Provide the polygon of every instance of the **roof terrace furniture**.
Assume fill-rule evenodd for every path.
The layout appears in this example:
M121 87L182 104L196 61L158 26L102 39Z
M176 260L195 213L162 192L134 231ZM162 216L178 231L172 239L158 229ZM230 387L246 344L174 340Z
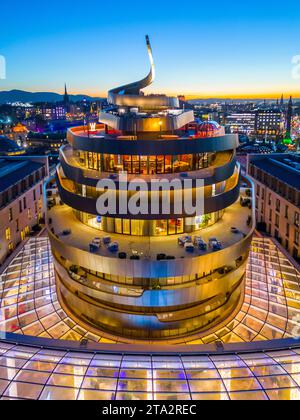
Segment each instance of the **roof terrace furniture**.
M183 245L187 242L191 242L191 238L192 239L190 235L183 235L178 238L178 244L181 246L185 246Z
M105 236L101 239L103 240L103 244L107 245L108 244L111 242L111 237L109 236Z
M101 238L99 237L95 237L92 242L93 244L99 247L101 246Z
M89 251L92 253L94 253L98 251L99 247L94 244L95 243L90 243L89 246Z
M195 247L193 243L189 241L187 241L186 243L185 241L184 248L186 252L194 252Z
M160 253L158 254L157 255L157 260L162 260L166 259L166 254L164 253Z
M126 259L127 257L127 256L126 252L119 252L118 255L119 259Z
M119 246L118 242L112 242L107 246L109 247L107 247L110 252L117 252L119 250Z
M205 241L199 236L195 236L194 239L194 243L199 249L204 251L207 250L207 245Z

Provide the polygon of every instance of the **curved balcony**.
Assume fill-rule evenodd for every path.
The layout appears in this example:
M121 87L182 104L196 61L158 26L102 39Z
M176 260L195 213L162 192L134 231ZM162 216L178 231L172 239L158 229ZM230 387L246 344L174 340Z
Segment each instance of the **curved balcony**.
M130 155L181 155L189 153L191 154L211 152L218 152L236 149L239 145L238 135L234 134L227 134L222 136L205 138L191 138L187 137L174 139L135 140L119 139L113 136L108 136L102 131L104 127L101 125L97 127L98 132L95 134L89 134L84 127L77 127L68 129L67 136L67 140L75 149L89 152L115 154L126 155L130 151Z
M151 309L155 312L165 312L170 310L174 307L187 307L204 302L209 305L209 301L219 295L225 295L228 289L233 288L243 275L246 267L247 258L244 259L242 264L236 266L228 272L221 274L217 271L212 275L210 281L203 282L199 281L195 281L188 284L182 284L181 287L165 287L154 290L143 290L143 288L127 288L128 292L126 292L126 288L116 283L109 287L102 282L98 281L89 281L88 275L85 278L77 276L67 271L65 267L55 257L54 264L56 270L66 286L78 291L92 299L112 307L124 308L125 306L132 312L145 312Z
M230 315L240 298L242 289L242 278L230 291L229 287L226 294L217 296L209 301L186 309L172 311L172 310L157 314L141 312L140 314L130 311L128 307L124 312L116 307L110 308L109 306L90 298L77 290L71 289L66 286L64 279L58 278L58 294L60 302L66 311L70 311L86 322L96 327L115 334L118 336L131 337L137 339L164 339L183 336L196 332L206 327L215 325L216 323Z
M100 232L91 227L82 224L75 216L72 209L66 205L53 207L48 214L51 224L48 228L50 238L53 248L57 253L78 266L85 267L98 272L140 278L157 278L183 276L190 276L194 277L195 273L209 273L226 265L231 261L237 260L248 252L254 227L254 209L250 210L240 206L239 201L227 209L221 221L216 223L212 226L201 231L201 235L206 242L211 237L217 237L221 242L223 247L220 251L214 252L209 249L205 251L196 250L191 254L187 253L182 247L178 246L177 239L180 235L157 237L128 236L119 234L110 234L112 241L118 241L120 251L125 252L128 256L138 253L140 260L120 260L117 255L108 251L106 247L102 247L94 254L89 253L89 245L95 236L99 236ZM174 257L176 259L159 261L155 260L158 253L165 253ZM59 233L67 228L71 229L71 234L65 237ZM240 234L231 233L231 226L235 226L240 230ZM246 222L251 214L252 222L249 227Z
M82 166L74 155L73 148L67 144L60 149L60 163L67 178L81 184L89 186L96 187L98 181L109 177L111 173L103 171L100 172L96 170L86 168ZM221 152L216 155L212 166L204 169L200 169L196 171L187 171L185 179L203 179L206 186L221 182L229 178L233 175L236 165L236 157L234 152L230 151L227 152ZM152 174L151 175L127 174L128 182L140 175L144 181L149 183L154 179L165 179L172 180L177 178L180 179L180 173L173 173L169 174ZM118 186L118 181L115 182Z
M208 187L204 187L203 214L213 213L224 209L236 202L239 197L240 190L239 175L239 170L236 169L234 175L226 181L225 191L216 195L212 195L212 189ZM56 176L56 180L61 200L66 204L74 209L91 214L98 215L97 206L97 199L100 194L96 194L96 188L94 192L96 197L89 197L81 195L75 192L76 190L74 182L67 179L62 178L62 173L58 170ZM110 213L109 216L114 217L130 219L139 219L154 220L162 218L170 218L191 217L196 216L196 209L194 214L187 213L183 205L182 213L174 212L174 193L169 191L170 199L170 212L168 209L167 214L163 212L162 200L163 198L161 193L159 199L160 204L158 213L153 212L146 214L133 214L125 213L127 214L118 213L114 214ZM116 208L118 208L119 202L118 192L116 190ZM149 205L151 201L151 194L149 191L147 200ZM128 191L128 200L130 196L130 191ZM108 214L107 213L100 215L104 216ZM136 192L135 189L132 193Z

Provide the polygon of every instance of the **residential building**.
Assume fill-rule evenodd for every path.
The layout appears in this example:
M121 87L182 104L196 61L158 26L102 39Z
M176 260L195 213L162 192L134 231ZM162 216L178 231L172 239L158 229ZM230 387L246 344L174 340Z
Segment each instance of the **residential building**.
M0 265L4 262L8 254L29 234L33 227L39 223L44 218L43 197L43 183L48 174L48 163L46 157L4 157L0 159Z
M276 238L288 251L295 259L299 260L300 254L300 154L273 154L269 155L248 155L248 174L253 180L255 184L256 196L256 218L259 228L265 231Z

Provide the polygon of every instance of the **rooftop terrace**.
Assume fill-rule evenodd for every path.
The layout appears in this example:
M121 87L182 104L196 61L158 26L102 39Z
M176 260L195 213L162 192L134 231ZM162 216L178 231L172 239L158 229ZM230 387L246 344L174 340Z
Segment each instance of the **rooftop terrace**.
M191 258L214 252L208 247L207 251L202 251L197 249L192 253L186 252L183 247L178 246L178 238L183 234L165 236L149 237L114 234L109 234L83 224L76 218L71 208L65 205L55 205L48 213L48 218L52 219L51 227L61 240L66 244L89 252L89 245L96 236L105 236L109 235L112 241L117 241L119 245L119 250L127 253L128 256L135 254L140 256L141 259L145 259L156 260L157 254L164 253L168 255L173 256L177 259L182 258ZM221 220L213 225L202 230L194 232L193 235L199 235L208 243L210 237L216 237L221 243L223 249L231 246L239 242L252 231L252 226L247 225L248 217L252 215L252 211L246 207L241 207L239 201L227 208ZM94 254L106 257L115 258L119 257L117 253L111 253L104 245ZM66 229L70 229L71 233L65 237L62 232ZM240 232L234 234L230 229L235 226Z

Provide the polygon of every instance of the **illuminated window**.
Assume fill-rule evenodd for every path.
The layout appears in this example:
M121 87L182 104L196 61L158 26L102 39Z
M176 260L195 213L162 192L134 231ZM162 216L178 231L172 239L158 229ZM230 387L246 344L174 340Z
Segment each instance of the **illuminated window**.
M10 228L8 228L5 230L5 234L6 240L11 240L11 232Z

